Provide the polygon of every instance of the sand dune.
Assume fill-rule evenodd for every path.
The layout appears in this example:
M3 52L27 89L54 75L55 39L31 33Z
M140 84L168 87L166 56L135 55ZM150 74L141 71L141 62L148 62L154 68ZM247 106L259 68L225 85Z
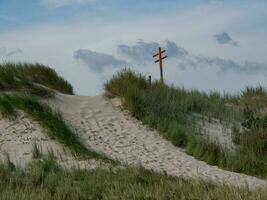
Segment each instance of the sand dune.
M247 186L251 188L262 186L266 186L266 182L257 178L245 175L222 170L215 166L210 166L204 162L198 160L186 154L183 150L176 147L169 142L160 137L158 133L144 126L138 121L125 112L120 109L120 101L117 99L109 99L103 96L87 97L74 96L58 94L52 104L62 112L64 118L75 130L85 145L114 159L117 159L123 163L130 164L140 164L146 168L176 176L194 178L211 181L223 184L231 184L237 186Z
M237 186L247 186L251 188L266 186L266 182L257 178L245 175L222 170L215 166L211 166L184 153L184 150L176 147L164 139L156 132L143 125L138 121L130 116L127 112L121 110L119 98L109 99L104 96L86 97L57 94L55 99L49 99L49 104L62 113L63 117L75 131L86 146L104 154L125 164L141 165L146 168L165 173L175 176L213 181L216 183L227 184L231 184ZM78 160L72 156L68 149L56 141L49 138L45 133L38 123L32 120L26 115L20 112L18 117L15 121L4 119L0 119L0 159L4 159L7 152L12 162L23 166L32 159L32 150L34 142L39 146L43 153L47 153L50 149L53 151L59 163L66 167L80 166L80 168L93 169L102 165L101 161L89 160Z
M60 144L55 140L50 139L45 132L40 126L39 124L31 119L27 115L20 111L18 117L14 122L14 120L2 119L0 121L0 160L4 161L8 155L12 163L21 166L25 166L28 162L32 160L32 156L33 146L35 144L39 147L40 151L44 154L48 154L49 151L52 151L59 164L67 168L76 167L84 168L89 169L93 169L100 166L102 164L98 161L92 160L78 160L72 156L71 152L67 148Z

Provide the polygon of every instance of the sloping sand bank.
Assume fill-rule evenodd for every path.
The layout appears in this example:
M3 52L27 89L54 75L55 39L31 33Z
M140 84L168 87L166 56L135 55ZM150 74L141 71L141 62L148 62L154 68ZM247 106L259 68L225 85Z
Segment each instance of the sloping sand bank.
M31 119L27 115L20 111L17 119L13 120L3 119L0 118L0 161L4 161L8 155L12 163L16 164L14 165L25 166L32 158L33 146L37 145L42 154L48 154L49 151L53 153L58 163L64 167L69 168L76 167L90 169L94 169L100 166L101 162L94 160L79 160L72 156L71 152L65 147L59 143L55 140L50 139L45 132L40 126L38 122L36 122Z
M223 184L231 184L235 186L248 186L249 188L262 187L266 187L266 182L257 178L241 174L226 171L214 166L211 166L190 156L183 152L183 150L176 147L161 137L154 131L144 126L139 122L128 115L127 113L120 110L118 98L111 100L101 95L93 97L85 97L57 94L56 98L51 103L55 105L62 113L65 120L74 128L81 139L87 146L95 150L103 153L112 158L128 164L140 164L146 168L161 172L164 172L170 175L201 179Z

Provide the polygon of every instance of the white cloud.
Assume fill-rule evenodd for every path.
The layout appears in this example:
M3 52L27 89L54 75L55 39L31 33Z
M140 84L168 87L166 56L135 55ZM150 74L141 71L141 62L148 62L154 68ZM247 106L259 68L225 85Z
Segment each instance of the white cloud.
M42 0L42 3L49 8L57 8L70 5L77 4L82 4L91 3L95 1L96 0Z
M99 72L103 72L103 70L111 68L117 68L124 67L128 64L125 61L121 60L118 59L113 56L108 54L95 52L87 49L79 49L74 52L74 58L83 62L91 69L94 71Z
M136 40L141 38L145 41L154 41L158 44L166 40L172 41L190 51L190 55L198 57L211 58L219 57L225 60L231 60L240 61L245 60L262 63L267 63L267 58L265 54L267 47L266 31L241 31L241 27L247 24L247 19L250 19L249 12L251 8L235 7L231 7L219 4L210 5L198 7L189 11L178 12L173 16L146 17L141 19L121 20L114 22L110 20L98 22L92 20L85 22L85 18L84 14L81 21L76 19L71 22L66 21L62 24L42 24L33 27L29 27L19 30L15 30L6 34L0 34L0 45L6 47L10 50L23 49L23 54L7 58L3 58L7 61L17 61L38 62L49 65L73 84L78 94L85 95L92 95L99 94L103 87L103 83L117 70L113 68L107 68L102 72L97 72L88 67L88 63L78 62L73 57L73 53L78 49L90 49L96 52L100 52L114 56L117 60L123 60L122 55L118 54L116 47L121 44L125 44L130 47L136 45ZM265 74L248 75L248 73L240 73L235 70L227 70L218 77L218 73L223 70L217 67L205 67L207 62L202 62L201 67L194 68L189 66L194 63L190 60L187 62L181 59L170 58L164 61L164 75L169 84L182 85L188 88L196 88L206 90L216 89L230 91L237 91L246 85L253 85L260 83L267 86L267 80ZM231 46L226 46L222 48L214 42L213 35L224 31L230 31L243 45L239 48L231 48ZM135 64L132 68L147 74L151 74L153 78L159 78L159 71L158 66L152 61L145 64ZM183 70L176 65L186 66L188 70ZM260 12L252 14L260 16Z

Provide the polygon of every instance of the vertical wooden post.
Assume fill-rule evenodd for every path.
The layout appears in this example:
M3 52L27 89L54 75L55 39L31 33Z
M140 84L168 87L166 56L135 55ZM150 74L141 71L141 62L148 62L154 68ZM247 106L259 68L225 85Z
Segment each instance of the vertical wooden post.
M149 81L148 79L149 83L149 87L151 88L152 87L152 83L151 76L149 76Z
M163 63L162 56L162 52L161 48L158 49L159 57L160 71L161 80L162 84L164 80L163 77Z
M163 60L167 58L169 56L163 56L163 53L167 52L164 50L161 49L163 48L158 48L158 53L153 56L154 57L158 57L158 58L155 62L155 63L159 62L160 68L160 75L161 83L165 82L164 81L163 74Z

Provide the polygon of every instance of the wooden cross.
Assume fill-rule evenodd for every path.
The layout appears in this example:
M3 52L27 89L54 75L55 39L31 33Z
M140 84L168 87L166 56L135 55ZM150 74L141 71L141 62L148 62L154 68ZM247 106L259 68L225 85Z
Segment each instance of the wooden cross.
M162 84L164 82L163 75L163 60L167 58L169 56L163 56L163 52L164 53L167 51L165 50L160 49L162 48L158 48L158 53L153 56L153 57L157 57L158 55L158 59L154 62L157 63L159 62L160 68L160 72L161 80Z

